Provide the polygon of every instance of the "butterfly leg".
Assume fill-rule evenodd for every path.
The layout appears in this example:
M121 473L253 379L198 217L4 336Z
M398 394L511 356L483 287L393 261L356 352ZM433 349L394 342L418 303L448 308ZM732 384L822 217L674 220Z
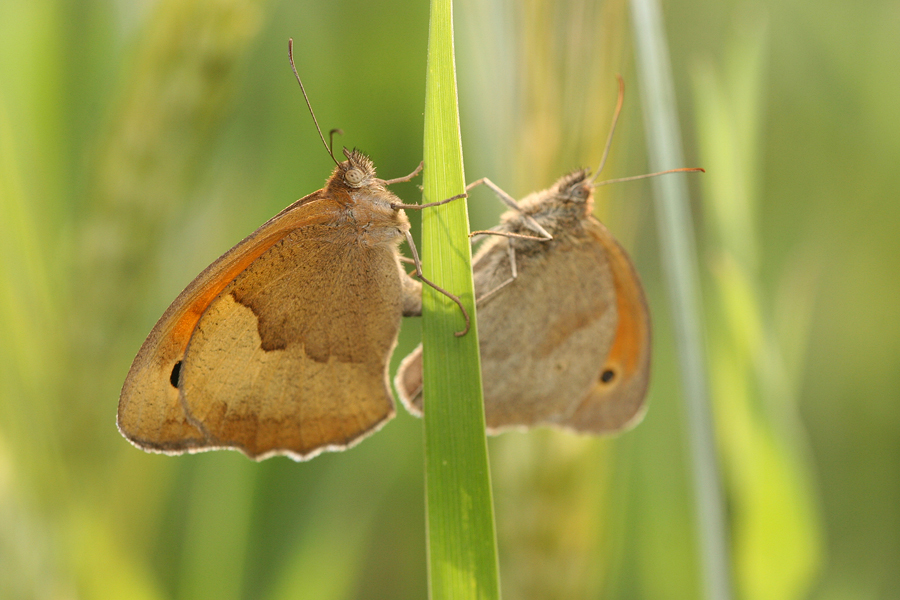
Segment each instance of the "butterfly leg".
M402 301L402 314L404 317L415 316L421 316L422 312L422 282L414 277L415 271L407 274L402 265L398 265L401 283ZM400 257L403 262L405 257ZM413 259L408 259L410 263Z
M484 234L503 235L507 237L520 237L524 239L549 240L553 239L551 234L548 232L535 220L531 216L527 215L521 205L510 195L490 180L486 177L478 180L466 186L466 192L479 185L484 185L491 189L500 200L509 207L523 216L526 226L542 237L536 237L526 236L519 234L511 234L499 232L485 231L473 232L469 235Z
M440 201L423 204L414 204L394 203L390 204L392 208L397 209L401 208L405 209L420 210L425 208L443 205L455 200L467 197L465 192Z
M384 180L384 185L391 185L396 183L407 182L411 180L415 177L422 171L423 167L423 161L418 166L413 172L406 176L398 178L388 180Z
M510 277L506 280L488 292L476 299L476 305L482 305L491 297L499 291L509 285L516 280L518 275L514 243L511 238L508 242L508 255L510 267Z
M421 262L419 258L417 250L410 232L408 230L404 232L408 244L412 253L416 268L416 275L420 280L452 300L458 305L465 319L465 327L463 331L459 332L455 332L456 337L460 337L464 335L469 331L470 325L470 318L465 308L457 296L442 288L425 277L422 271Z
M514 198L501 188L494 183L489 178L485 177L469 184L465 187L467 192L480 185L484 185L491 189L502 202L514 210L520 213L524 213L524 210Z
M407 257L401 255L398 257L401 263L406 264L410 264L415 265L415 260L411 258ZM401 269L408 277L412 277L416 276L416 269L414 268L410 271L403 270L401 265ZM403 315L406 316L422 316L420 315Z

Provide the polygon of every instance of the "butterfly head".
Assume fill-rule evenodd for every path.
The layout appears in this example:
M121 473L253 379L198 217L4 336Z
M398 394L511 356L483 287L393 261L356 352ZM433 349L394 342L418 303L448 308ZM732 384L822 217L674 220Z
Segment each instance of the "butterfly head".
M377 181L375 168L370 158L359 150L355 149L351 151L345 148L343 152L347 160L339 164L337 170L340 174L340 181L345 185L351 188L356 189L367 187Z
M580 216L591 213L593 209L593 185L588 177L589 171L585 169L581 169L568 174L558 180L551 190L556 204L562 208L576 213Z

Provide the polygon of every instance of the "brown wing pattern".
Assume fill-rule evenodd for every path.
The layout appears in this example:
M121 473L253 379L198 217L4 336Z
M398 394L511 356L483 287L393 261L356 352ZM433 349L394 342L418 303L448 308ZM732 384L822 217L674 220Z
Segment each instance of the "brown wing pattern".
M214 301L196 327L182 371L182 403L189 418L214 446L238 448L257 460L275 453L283 453L305 459L323 450L342 447L374 429L393 415L394 408L385 371L399 331L401 308L401 285L394 247L382 246L369 247L334 239L334 231L325 226L295 230L241 273Z
M645 398L649 381L651 346L651 331L649 310L638 275L626 253L605 227L598 221L592 219L588 230L606 249L615 282L619 319L613 346L589 392L567 423L573 429L600 433L620 431L636 424L641 420L646 409Z
M479 332L484 380L486 424L491 429L561 422L572 411L593 381L593 374L609 350L617 319L615 301L612 290L597 286L594 282L609 279L609 266L602 252L595 246L560 240L552 243L544 253L518 256L519 275L515 281L498 292L479 308ZM480 293L494 288L509 276L508 257L501 241L476 266L476 289ZM566 310L559 310L563 302Z
M144 450L179 453L203 446L205 442L203 434L188 421L180 403L177 385L181 363L194 328L209 305L236 276L290 231L308 224L328 221L332 216L321 208L320 191L304 198L268 222L218 259L189 284L161 317L142 346L128 374L120 396L117 424L124 436Z
M601 284L612 280L611 268L600 245L578 242L569 237L549 243L544 252L518 255L518 278L489 298L478 310L479 334L484 386L486 425L494 432L510 428L549 424L563 426L592 386L612 346L618 319L614 288ZM505 237L488 240L475 259L473 266L477 296L490 291L508 278L510 272ZM422 414L420 346L402 362L395 381L401 401L415 414ZM534 318L523 318L526 309Z

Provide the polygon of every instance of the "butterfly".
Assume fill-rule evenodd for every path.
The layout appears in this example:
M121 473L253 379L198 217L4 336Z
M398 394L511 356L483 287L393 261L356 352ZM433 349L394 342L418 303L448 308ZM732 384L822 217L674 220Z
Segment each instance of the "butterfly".
M606 160L623 99L624 85L620 77L619 100L601 165L592 178L588 170L577 170L559 179L550 188L533 193L519 202L486 178L469 185L467 189L483 184L491 188L510 209L502 215L500 225L476 234L492 234L473 257L486 423L489 432L546 425L581 432L600 434L620 431L638 423L644 414L651 362L651 322L646 298L638 275L628 255L605 226L593 216L593 187L624 179L595 182ZM421 416L423 408L421 345L402 361L394 382L400 398L411 413ZM656 173L623 180L664 174Z
M299 460L353 445L379 428L395 414L387 369L403 315L421 313L421 283L409 277L401 267L398 246L405 238L411 246L419 278L459 304L468 325L468 318L458 298L423 277L404 208L423 208L456 199L422 205L405 205L387 186L412 179L422 166L406 177L390 180L378 179L373 162L359 150L344 150L345 161L337 162L316 123L320 136L336 165L324 187L287 207L205 269L174 301L151 331L130 368L120 396L117 423L120 432L140 449L171 454L230 448L257 460L280 454Z

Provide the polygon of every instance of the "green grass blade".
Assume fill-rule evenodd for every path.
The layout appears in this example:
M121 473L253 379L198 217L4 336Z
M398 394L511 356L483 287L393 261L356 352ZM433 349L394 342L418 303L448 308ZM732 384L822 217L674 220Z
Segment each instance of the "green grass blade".
M673 315L683 391L686 403L694 480L695 505L706 595L710 599L723 600L731 598L730 563L720 480L710 407L701 331L700 289L693 229L689 211L687 187L683 175L654 178L663 260ZM651 171L684 166L668 52L659 6L654 0L632 0L631 5L638 65Z
M423 249L425 274L437 284L461 297L471 317L471 330L463 337L453 335L464 327L459 308L447 298L425 285L423 296L426 486L428 539L429 588L431 600L499 599L499 582L493 510L484 426L484 417L467 214L464 199L423 211ZM463 191L465 183L458 113L451 0L432 0L427 65L424 151L424 202L446 199Z

